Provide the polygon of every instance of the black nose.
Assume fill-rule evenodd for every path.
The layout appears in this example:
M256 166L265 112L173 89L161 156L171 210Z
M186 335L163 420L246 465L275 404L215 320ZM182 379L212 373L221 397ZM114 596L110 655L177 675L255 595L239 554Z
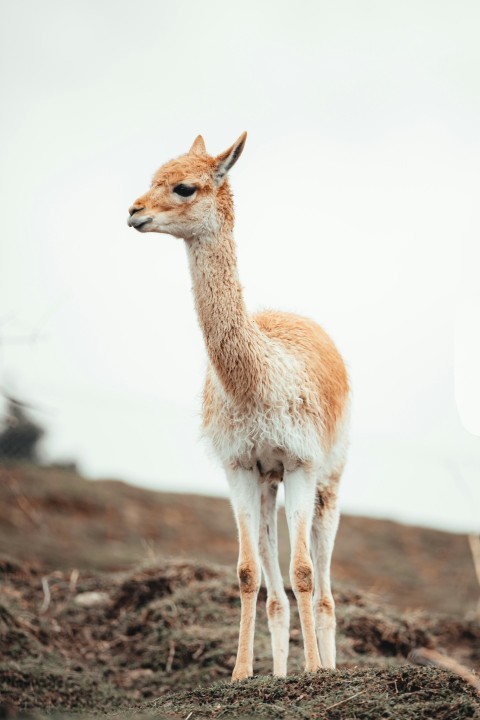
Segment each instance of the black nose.
M134 215L136 213L144 209L145 206L143 205L134 204L129 208L129 212L130 216Z

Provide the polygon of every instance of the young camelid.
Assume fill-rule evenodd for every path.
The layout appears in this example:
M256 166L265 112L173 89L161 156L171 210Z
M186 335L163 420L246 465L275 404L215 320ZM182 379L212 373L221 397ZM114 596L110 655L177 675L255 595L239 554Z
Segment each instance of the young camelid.
M237 681L253 675L253 647L256 606L262 567L267 587L267 611L272 643L274 675L286 676L289 636L289 604L283 585L277 554L276 499L279 481L284 481L286 510L291 546L290 578L298 606L304 642L306 672L335 667L335 616L330 584L330 562L338 522L337 487L345 459L349 392L345 368L339 353L325 332L313 321L292 314L270 311L248 316L237 271L233 234L234 216L232 195L226 175L242 153L246 138L245 132L227 151L215 157L208 156L202 136L197 137L188 153L165 164L155 175L150 189L131 206L128 224L141 232L161 232L185 239L192 278L196 307L209 358L203 404L203 427L226 471L239 537L238 575L241 597L241 614L238 651L232 678Z

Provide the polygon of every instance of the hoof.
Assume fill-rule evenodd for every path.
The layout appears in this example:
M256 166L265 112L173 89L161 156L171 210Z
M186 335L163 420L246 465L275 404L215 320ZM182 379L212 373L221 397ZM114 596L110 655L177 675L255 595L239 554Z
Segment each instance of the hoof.
M335 670L336 669L336 665L335 662L327 662L322 665L323 668L331 670Z
M232 674L232 682L235 682L243 680L253 676L253 669L250 667L240 666L235 668Z

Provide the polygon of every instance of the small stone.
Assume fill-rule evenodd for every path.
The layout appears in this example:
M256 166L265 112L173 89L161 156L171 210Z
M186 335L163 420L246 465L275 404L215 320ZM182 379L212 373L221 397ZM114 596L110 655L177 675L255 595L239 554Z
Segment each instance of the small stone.
M104 605L108 603L111 597L105 592L93 591L88 592L84 592L80 593L75 596L74 601L78 605L85 607L90 607Z

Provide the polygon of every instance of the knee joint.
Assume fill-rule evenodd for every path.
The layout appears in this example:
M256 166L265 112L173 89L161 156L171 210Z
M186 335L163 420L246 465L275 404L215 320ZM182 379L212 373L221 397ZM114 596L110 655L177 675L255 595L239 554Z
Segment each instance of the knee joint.
M258 592L260 585L260 580L259 569L255 563L251 562L245 562L238 565L237 572L239 582L240 592L243 594L249 594Z
M291 581L294 592L307 593L311 593L313 590L313 570L312 565L305 561L298 561L293 566L291 572Z
M269 620L273 620L277 618L282 617L285 613L288 600L284 599L285 600L280 599L277 595L273 595L268 598L266 607Z
M322 614L326 615L335 616L335 604L332 595L324 595L315 600L314 601L314 606L318 614Z

